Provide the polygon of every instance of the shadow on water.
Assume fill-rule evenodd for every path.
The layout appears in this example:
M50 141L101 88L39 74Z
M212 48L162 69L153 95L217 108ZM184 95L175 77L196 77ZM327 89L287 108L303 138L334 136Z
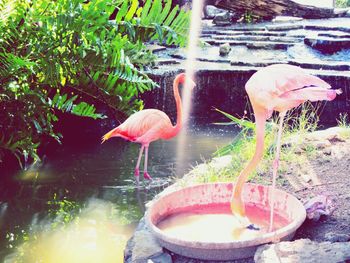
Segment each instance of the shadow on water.
M95 255L90 254L91 259L105 251L98 249L110 245L103 244L107 240L118 241L121 252L145 210L145 204L172 182L175 177L181 177L192 167L206 159L210 158L216 149L230 142L234 134L232 127L223 131L217 126L195 126L190 128L188 134L188 143L185 148L186 156L181 164L176 158L176 148L178 137L168 141L156 141L150 145L149 173L155 178L153 182L142 182L138 189L135 184L133 173L140 145L127 142L121 139L113 139L101 145L99 141L84 144L72 142L58 148L40 164L35 164L14 175L13 179L0 186L0 208L1 246L0 259L11 252L20 251L25 257L25 262L36 262L32 259L44 251L51 251L51 255L41 254L47 262L54 262L48 258L59 253L63 253L63 249L67 250L69 245L74 248L81 249L81 254L89 255L83 249L91 250L91 246L95 246ZM64 262L91 262L81 258L74 258L74 251L68 250L72 255L71 259L66 258ZM14 258L15 254L5 256L7 260ZM122 252L117 255L112 253L113 258L122 256ZM62 245L57 248L57 242L68 244ZM31 247L29 255L27 250L28 246ZM71 235L82 238L72 238ZM49 246L55 246L56 250ZM108 258L104 262L110 262Z

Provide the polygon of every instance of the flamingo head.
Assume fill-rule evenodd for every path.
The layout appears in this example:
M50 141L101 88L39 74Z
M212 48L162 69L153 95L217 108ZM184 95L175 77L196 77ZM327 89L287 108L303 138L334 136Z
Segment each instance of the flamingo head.
M193 89L196 85L195 83L189 75L184 73L181 73L177 75L175 79L177 79L179 83L186 83L186 87L190 88L190 90L194 90Z

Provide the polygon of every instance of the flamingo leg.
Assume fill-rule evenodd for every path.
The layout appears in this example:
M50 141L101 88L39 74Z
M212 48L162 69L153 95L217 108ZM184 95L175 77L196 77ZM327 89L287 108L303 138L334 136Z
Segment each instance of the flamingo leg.
M148 180L152 180L151 176L148 174L147 170L148 154L148 146L145 146L145 155L144 170L144 178Z
M286 114L286 111L282 112L280 112L279 117L279 126L276 149L275 158L273 162L273 173L272 190L270 196L270 216L269 231L272 231L273 227L274 212L275 194L275 189L277 174L279 166L280 151L281 145L281 139L283 128L283 121Z
M145 146L143 145L142 145L140 150L137 162L135 169L134 176L135 174L136 180L138 183L139 181L139 168L142 156Z

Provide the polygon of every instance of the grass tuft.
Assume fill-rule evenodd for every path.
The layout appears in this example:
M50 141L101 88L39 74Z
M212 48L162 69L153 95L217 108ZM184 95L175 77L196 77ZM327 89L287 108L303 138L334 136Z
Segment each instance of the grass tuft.
M205 164L206 168L201 167L200 169L195 168L191 173L197 182L201 183L222 181L221 182L233 181L251 158L254 154L256 141L255 134L255 123L245 117L238 118L220 110L215 109L230 120L226 123L215 123L218 125L235 125L241 128L240 133L235 137L231 143L219 149L214 153L215 159L220 161L220 157L229 155L232 158L230 164L218 169L209 162ZM307 134L316 130L318 127L319 118L317 113L320 108L318 103L315 107L310 103L305 103L291 111L290 111L284 121L284 128L282 138L282 143L280 169L282 173L287 172L288 168L288 161L292 160L302 166L305 161L305 156L300 155L300 151L304 152L310 157L315 155L316 151L315 147L308 147L304 146L304 139ZM271 169L272 161L275 157L275 152L278 127L278 115L274 115L272 119L266 123L265 130L265 149L263 158L256 170L250 175L249 180L259 181L259 176L268 173Z

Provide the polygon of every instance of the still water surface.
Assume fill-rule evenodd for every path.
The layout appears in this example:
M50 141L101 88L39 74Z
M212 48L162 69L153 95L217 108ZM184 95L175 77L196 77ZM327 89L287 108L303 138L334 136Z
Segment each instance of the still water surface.
M120 244L120 252L110 252L103 262L115 262L115 258L121 258L125 243L132 233L138 221L143 215L145 208L145 203L150 200L177 177L181 177L198 163L211 158L214 151L230 142L235 132L232 127L224 130L212 125L208 127L193 127L189 129L184 158L180 164L176 153L178 137L168 141L158 141L151 144L149 152L149 172L154 179L152 182L144 182L142 176L140 188L136 187L133 173L140 145L127 142L118 138L114 138L101 145L99 142L81 145L70 144L60 148L49 158L40 165L34 165L17 174L14 181L9 184L0 186L0 226L2 230L0 258L12 259L15 254L4 256L16 250L6 248L6 246L19 247L24 251L26 246L20 246L24 233L28 233L29 240L35 239L30 236L33 231L39 232L34 241L29 245L31 253L24 252L26 262L36 262L39 253L45 262L56 262L50 258L65 254L65 262L92 262L107 253L106 248ZM80 205L79 222L70 223L62 230L52 232L52 224L56 217L69 217L69 212L65 214L65 208L68 212L71 207L69 202ZM55 216L47 218L54 200L60 201L66 200L59 213L52 212ZM78 253L82 258L75 258Z
M270 212L255 204L251 203L246 204L246 210L247 216L257 229L250 229L243 225L238 219L236 215L233 215L229 203L225 204L220 203L193 208L173 214L164 219L157 225L164 233L173 238L193 242L210 242L225 243L239 241L251 240L269 232L269 222ZM275 218L272 230L279 229L288 225L288 220L275 212Z

